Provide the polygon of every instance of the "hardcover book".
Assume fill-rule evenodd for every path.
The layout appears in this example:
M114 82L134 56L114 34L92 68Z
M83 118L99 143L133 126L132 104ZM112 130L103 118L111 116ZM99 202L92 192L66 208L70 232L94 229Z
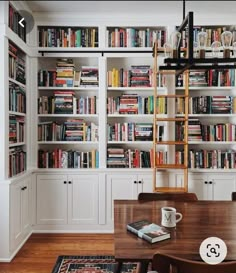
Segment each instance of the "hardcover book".
M170 233L168 230L163 227L151 222L147 220L141 220L139 221L127 224L127 230L135 234L139 237L149 242L150 243L155 243L159 241L165 240L170 238Z

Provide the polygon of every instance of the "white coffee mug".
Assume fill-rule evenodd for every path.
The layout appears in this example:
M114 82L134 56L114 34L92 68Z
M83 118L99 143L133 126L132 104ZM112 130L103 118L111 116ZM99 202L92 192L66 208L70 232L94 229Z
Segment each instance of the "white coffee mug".
M182 214L178 212L176 212L176 209L172 207L162 207L161 211L162 213L162 220L161 222L162 226L167 227L175 227L178 222L182 219ZM177 218L176 220L176 216L179 216L178 220Z

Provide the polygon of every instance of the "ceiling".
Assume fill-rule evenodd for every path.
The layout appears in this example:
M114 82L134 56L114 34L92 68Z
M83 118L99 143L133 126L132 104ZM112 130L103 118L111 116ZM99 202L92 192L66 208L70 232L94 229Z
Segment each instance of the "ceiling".
M86 13L97 12L95 13L102 12L120 12L125 13L148 12L152 12L156 10L166 12L176 11L176 6L181 11L183 6L182 1L121 1L93 1L87 0L89 1L26 1L30 9L34 12L73 12Z
M91 0L83 1L41 1L25 1L33 12L71 12L86 13L111 12L118 13L116 12L129 13L146 13L163 12L169 14L177 12L182 12L183 6L183 0L171 1L107 1L89 1ZM211 13L218 13L223 10L227 10L228 13L236 13L236 5L235 1L192 1L188 0L190 1L186 1L186 12L189 11Z

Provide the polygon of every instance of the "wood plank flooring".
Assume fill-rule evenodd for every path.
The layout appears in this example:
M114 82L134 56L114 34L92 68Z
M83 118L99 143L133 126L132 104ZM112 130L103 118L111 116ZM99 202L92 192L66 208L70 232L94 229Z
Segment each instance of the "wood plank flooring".
M32 234L31 236L18 253L12 261L11 263L0 263L0 273L51 273L52 270L58 256L61 255L113 255L114 253L113 234Z

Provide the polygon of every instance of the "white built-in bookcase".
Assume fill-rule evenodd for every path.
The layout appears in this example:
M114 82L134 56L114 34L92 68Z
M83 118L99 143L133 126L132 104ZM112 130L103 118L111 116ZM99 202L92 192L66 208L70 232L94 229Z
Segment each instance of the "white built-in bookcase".
M157 27L166 30L168 35L182 21L182 7L173 12L176 2L163 14L155 5L160 3L150 1L142 3L150 7L148 11L140 8L136 14L130 7L135 3L129 4L129 12L116 13L112 8L112 2L106 4L113 11L101 10L97 13L90 12L82 14L80 10L69 13L64 12L60 13L33 13L35 24L34 28L27 36L26 44L8 27L8 2L2 1L0 5L0 59L3 60L0 76L0 88L1 92L0 107L1 124L0 129L0 210L1 220L0 231L1 235L0 242L0 261L10 261L30 235L32 231L49 232L113 232L113 199L136 199L140 191L152 191L152 170L147 168L133 169L108 169L106 163L107 147L117 145L117 143L107 143L107 123L121 122L152 122L152 115L129 115L125 116L117 115L107 115L106 97L136 93L141 96L154 94L152 88L107 88L107 71L113 67L129 69L131 65L144 64L150 64L153 68L152 48L108 48L108 40L107 29L136 27L141 29L148 28L153 29ZM77 64L96 64L99 69L99 87L86 89L80 87L75 89L76 94L86 94L97 95L97 114L93 116L88 115L83 118L89 121L94 121L99 127L99 143L39 143L37 133L38 122L52 118L39 116L37 106L38 95L53 93L52 88L39 88L37 82L37 74L39 69L45 67L55 68L56 58L73 58ZM26 86L27 98L26 133L25 148L27 152L27 171L13 178L8 178L9 123L8 100L8 40L15 43L26 55ZM99 48L38 48L37 30L37 26L65 26L98 27ZM99 169L37 169L38 148L49 146L85 149L95 147L99 150ZM235 169L229 170L211 170L195 169L189 171L189 191L197 192L199 199L230 199L230 193L236 189ZM234 13L222 14L223 9L219 8L215 14L212 10L212 1L203 1L210 2L206 4L193 3L194 13L196 9L195 24L204 25L232 25L236 24ZM183 179L181 172L168 172L162 171L158 175L159 186L177 185L181 186ZM235 88L209 88L200 89L190 88L190 96L213 93L220 94L225 93L235 95ZM205 123L226 122L235 122L235 115L228 115L219 117L211 116L198 116ZM205 147L218 149L224 147L235 148L235 142L230 143L191 143L192 147L199 148ZM152 142L140 142L118 143L119 147L135 148L147 150L151 149ZM25 1L12 1L12 5L18 10L23 9L29 10ZM47 204L53 203L63 215L56 215L49 205L45 210L41 205L46 199ZM57 216L62 220L63 224L54 224ZM84 205L83 201L95 200L93 204ZM53 52L42 55L39 50L47 50ZM77 219L73 219L73 214L70 208L76 208L74 212ZM161 92L167 92L166 87L160 87ZM170 92L175 92L171 81L171 88ZM66 210L69 201L71 206ZM169 129L166 134L173 133ZM26 221L23 228L22 220ZM52 119L62 119L60 116ZM182 91L177 89L176 93Z

